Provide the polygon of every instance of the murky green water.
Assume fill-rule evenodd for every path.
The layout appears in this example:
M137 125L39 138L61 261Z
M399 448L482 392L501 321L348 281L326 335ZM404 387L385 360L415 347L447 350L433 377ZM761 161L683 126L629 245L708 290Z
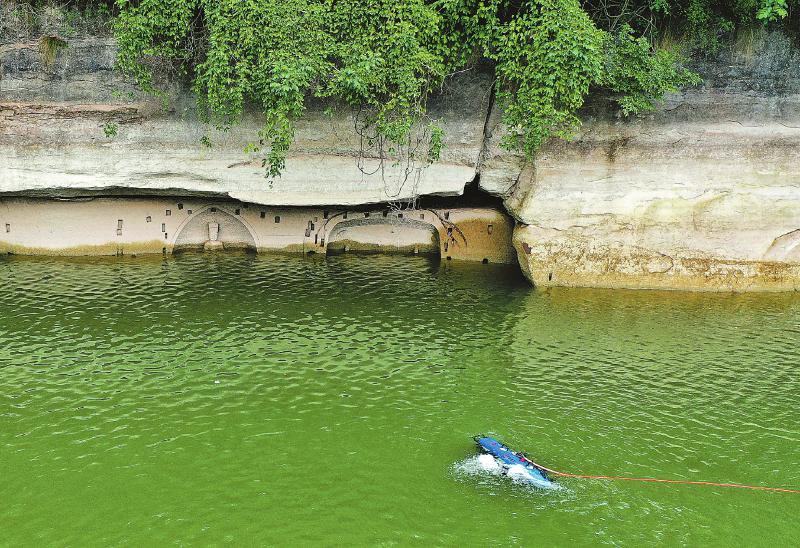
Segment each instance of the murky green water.
M793 295L718 295L570 290L534 292L511 270L491 265L434 265L421 258L341 257L320 260L275 256L184 257L176 259L71 260L0 258L0 545L81 546L191 544L365 545L791 545L800 542L800 495L565 479L563 492L538 492L489 476L464 474L459 467L473 452L471 435L489 431L554 468L570 471L800 486L800 336L800 300Z

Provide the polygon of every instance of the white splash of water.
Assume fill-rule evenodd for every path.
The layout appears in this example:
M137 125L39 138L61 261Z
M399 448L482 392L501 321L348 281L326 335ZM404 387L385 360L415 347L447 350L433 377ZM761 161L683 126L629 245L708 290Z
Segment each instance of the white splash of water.
M494 457L488 454L483 453L468 458L456 463L454 467L455 472L460 475L471 476L499 476L506 475L515 483L521 485L527 485L544 489L561 489L560 485L554 483L542 481L530 475L524 466L518 464L510 467L506 470Z
M456 463L454 467L457 473L471 476L492 475L502 475L503 471L503 467L491 455L485 454L480 454L468 458Z
M527 469L522 464L516 464L511 466L506 473L515 483L526 484L545 489L560 489L561 487L557 484L547 481L543 481L531 475Z
M500 475L503 471L503 467L497 461L495 458L488 454L481 454L477 456L477 458L479 464L483 470L494 475Z

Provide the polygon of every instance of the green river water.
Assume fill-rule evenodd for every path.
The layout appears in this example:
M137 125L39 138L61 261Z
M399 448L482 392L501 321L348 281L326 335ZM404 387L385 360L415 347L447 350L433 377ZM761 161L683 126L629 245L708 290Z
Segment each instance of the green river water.
M0 258L0 546L310 545L733 546L787 546L800 544L800 495L717 488L561 479L561 491L540 491L477 470L471 435L489 432L552 468L568 471L800 487L800 299L794 295L739 295L583 290L534 291L512 267L430 262L419 257L186 256L175 258L127 258L98 260Z

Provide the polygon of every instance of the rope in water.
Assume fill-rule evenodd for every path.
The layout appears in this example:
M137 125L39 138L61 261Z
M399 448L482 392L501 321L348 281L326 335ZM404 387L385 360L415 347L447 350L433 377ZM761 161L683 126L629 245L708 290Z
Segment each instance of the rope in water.
M758 486L730 483L723 483L704 481L681 480L616 476L575 474L557 471L546 467L532 461L526 457L522 456L525 461L542 470L557 476L582 479L610 480L648 482L659 483L710 486L776 492L800 494L800 489L793 489L777 487Z

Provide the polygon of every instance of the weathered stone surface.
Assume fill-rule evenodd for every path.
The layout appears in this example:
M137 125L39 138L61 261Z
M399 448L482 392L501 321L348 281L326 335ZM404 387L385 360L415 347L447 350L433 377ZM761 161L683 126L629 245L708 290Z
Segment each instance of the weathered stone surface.
M129 101L143 96L132 83L114 72L116 49L113 39L109 38L68 39L66 48L58 52L52 64L46 64L39 49L39 40L34 40L0 45L0 96L5 101L20 101L93 103Z
M587 111L587 120L573 143L553 142L537 158L535 169L528 170L505 203L522 224L516 229L515 242L523 269L536 285L559 285L732 290L765 289L796 289L800 284L797 244L800 225L800 112L800 78L797 55L782 37L772 35L752 57L732 57L730 65L715 64L699 67L707 77L704 87L668 97L662 108L648 116L624 121L596 107Z
M519 221L514 238L522 268L537 285L572 285L729 290L797 288L800 260L800 166L795 160L800 146L800 55L789 39L773 33L758 39L750 50L725 52L720 59L695 66L706 80L701 87L666 97L662 107L643 117L623 118L604 97L585 107L583 126L573 141L548 143L533 165L498 147L504 131L497 108L490 108L490 79L476 72L451 80L432 104L432 114L444 124L447 139L441 163L409 175L397 167L374 173L376 161L363 154L349 112L340 110L327 117L320 105L310 105L308 115L298 124L296 141L283 176L269 185L258 154L244 154L245 145L257 138L260 118L251 112L232 130L222 133L199 123L192 97L173 81L168 106L145 96L113 70L115 43L109 38L72 38L50 66L42 61L35 36L0 44L0 192L25 196L126 195L148 194L235 198L252 204L293 205L363 204L398 200L418 194L458 195L478 173L482 190L503 197L508 211ZM477 260L492 237L485 218L473 225L464 218L458 228L482 246L459 249ZM443 253L459 241L440 231ZM491 223L501 234L512 226L500 217ZM213 144L209 149L199 143L207 135Z
M327 253L355 252L370 253L440 254L441 245L438 232L434 226L423 221L412 219L391 217L393 218L370 217L339 223L329 234L327 240Z
M517 184L522 170L527 164L523 155L511 153L500 146L501 140L507 129L501 120L502 112L493 104L485 126L484 144L479 166L480 179L479 186L484 191L502 198L507 198L512 195Z
M330 251L355 251L432 252L446 259L514 264L516 255L511 244L512 222L503 212L488 208L392 210L386 207L370 209L272 207L212 197L183 197L110 197L63 199L59 200L24 197L0 197L0 254L42 255L121 255L175 252L216 248L248 248L261 252L326 253Z
M416 195L459 195L475 175L483 143L484 124L489 98L490 80L482 74L466 74L448 82L431 104L431 115L444 125L446 140L441 162L424 169L385 162L382 170L379 161L363 150L349 110L339 108L329 117L320 105L311 105L307 115L298 123L296 140L283 175L271 184L265 179L260 154L243 152L248 144L257 140L261 122L257 113L247 113L242 123L223 133L199 122L193 98L173 84L168 107L137 92L131 82L112 71L116 50L112 39L86 38L70 41L49 66L43 61L36 41L6 44L0 47L0 192L60 194L72 189L94 190L112 187L157 192L213 193L255 203L278 205L363 204L407 199ZM209 136L212 147L202 146L202 137Z

